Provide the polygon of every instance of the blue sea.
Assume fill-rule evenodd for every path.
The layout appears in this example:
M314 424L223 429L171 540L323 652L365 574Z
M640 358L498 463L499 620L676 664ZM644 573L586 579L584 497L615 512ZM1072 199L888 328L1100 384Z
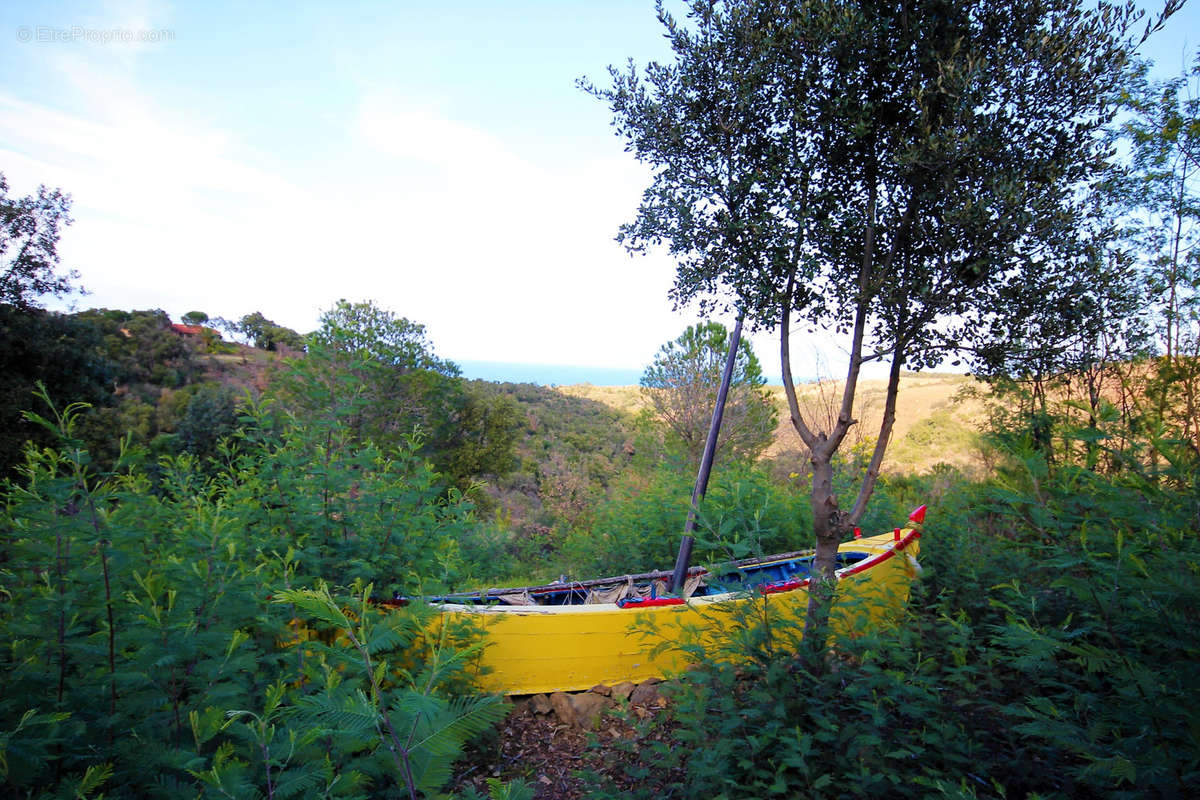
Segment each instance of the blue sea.
M545 386L568 385L587 383L598 386L633 386L639 383L643 370L635 368L614 368L560 365L529 364L506 362L469 361L455 361L461 369L464 378L496 382L529 383Z
M637 386L643 374L644 368L617 368L480 361L455 361L460 366L464 378L494 382L529 383L545 386L563 386L588 383L597 386ZM777 376L767 374L768 385L782 385L781 379Z

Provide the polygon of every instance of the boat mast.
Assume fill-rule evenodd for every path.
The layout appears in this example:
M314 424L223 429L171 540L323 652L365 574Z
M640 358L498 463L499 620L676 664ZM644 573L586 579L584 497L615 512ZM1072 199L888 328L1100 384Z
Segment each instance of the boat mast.
M714 457L720 428L740 342L744 313L739 313L729 343L729 348L701 463L699 469L684 530L669 589L670 593L680 591L685 582L694 543L694 533L698 506L706 491Z

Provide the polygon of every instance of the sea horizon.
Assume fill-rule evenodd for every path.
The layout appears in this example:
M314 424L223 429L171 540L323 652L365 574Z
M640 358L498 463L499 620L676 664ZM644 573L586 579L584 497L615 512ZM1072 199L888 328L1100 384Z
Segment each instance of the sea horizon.
M468 360L454 361L460 367L463 377L470 380L505 383L526 383L544 386L565 386L583 384L598 386L638 386L645 369L637 368L537 364L517 362L503 362ZM781 386L782 382L777 376L765 375L768 385Z
M467 379L506 383L527 383L545 386L560 386L580 384L590 384L598 386L631 386L639 383L643 370L634 368L558 365L467 360L454 361L461 368L463 377Z

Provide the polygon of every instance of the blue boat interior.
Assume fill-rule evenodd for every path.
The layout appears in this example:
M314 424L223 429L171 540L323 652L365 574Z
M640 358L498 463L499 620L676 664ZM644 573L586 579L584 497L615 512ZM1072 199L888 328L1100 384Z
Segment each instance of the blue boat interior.
M470 605L548 605L552 606L581 605L597 601L593 598L598 588L622 586L630 580L625 577L615 577L601 581L590 581L586 584L568 582L518 589L490 590L458 594L429 597L428 601L435 604L448 603ZM740 591L751 591L765 586L786 584L807 579L811 573L813 556L799 556L794 558L735 566L719 571L715 576L709 572L690 596L700 597ZM649 588L649 599L667 597L663 590L665 579L648 576L632 576L639 584ZM842 569L867 559L871 555L865 552L846 551L837 553L837 568ZM501 597L519 595L527 599L516 604Z
M811 576L813 556L742 567L728 572L723 572L716 577L708 579L705 586L699 587L692 596L704 596L731 592L752 590L762 586L788 583L805 580ZM841 569L855 564L869 557L867 552L846 552L837 553L837 569Z

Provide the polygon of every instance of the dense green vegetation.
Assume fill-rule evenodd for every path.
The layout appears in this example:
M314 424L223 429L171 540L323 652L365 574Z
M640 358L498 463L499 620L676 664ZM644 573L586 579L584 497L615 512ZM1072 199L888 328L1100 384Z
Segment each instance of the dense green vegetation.
M206 469L189 453L147 462L145 453L129 448L111 472L96 471L74 437L79 408L42 421L58 431L59 447L27 450L21 478L7 492L3 520L4 629L1 764L14 796L103 791L109 796L233 795L366 796L405 790L406 759L414 765L414 786L436 787L465 736L499 719L499 705L461 699L470 641L428 642L412 613L381 613L361 602L362 591L413 593L492 581L512 546L495 514L477 516L469 495L446 489L412 440L386 454L336 421L316 427L263 402L246 408ZM709 658L674 690L671 723L682 746L667 753L612 750L656 797L947 793L968 796L1176 795L1198 771L1195 662L1200 644L1190 617L1200 602L1200 558L1194 534L1200 511L1194 465L1176 471L1177 453L1164 453L1156 468L1089 469L1083 447L1071 461L1047 462L1028 433L1008 427L993 438L994 477L974 485L951 473L883 478L875 527L885 527L922 499L935 500L922 546L925 579L896 629L839 645L833 669L807 673L784 647L787 631L759 638L748 623L738 641L754 656L735 670ZM667 560L686 510L690 468L630 459L586 518L555 522L564 538L546 537L542 556L555 564L622 571ZM803 496L749 463L721 471L704 508L700 546L710 562L803 545ZM436 729L425 752L390 749L393 736L428 723ZM596 452L614 431L584 417L577 424ZM1055 441L1083 440L1062 415L1054 420ZM684 784L659 786L654 777L673 765L685 772ZM1111 429L1102 450L1123 441Z
M45 430L29 423L21 413L40 409L34 393L39 380L55 400L90 404L76 429L95 461L108 469L115 462L119 437L128 433L132 442L148 447L156 454L192 453L203 459L213 455L217 438L230 431L235 421L234 402L256 383L246 370L232 371L216 359L236 350L209 328L203 336L185 336L173 329L169 316L160 310L136 311L93 309L69 315L7 306L0 308L5 333L0 351L5 378L0 386L0 419L7 434L0 443L0 475L11 478L20 464L25 440L50 443Z
M736 651L751 658L734 668L701 651L701 664L672 694L674 735L686 747L630 752L631 769L645 788L636 797L835 797L858 796L917 797L1179 797L1200 774L1198 724L1200 635L1192 621L1200 602L1200 549L1195 532L1200 513L1194 465L1185 486L1170 488L1137 472L1107 477L1078 464L1052 467L1027 443L993 452L1004 461L994 478L979 484L960 482L936 505L922 540L923 581L895 630L840 643L826 670L806 670L783 645L800 631L764 630L754 619L740 620ZM905 492L929 493L933 479L908 481ZM685 780L664 785L658 777L682 768Z
M445 779L444 748L500 714L494 701L466 703L443 694L471 652L464 641L426 641L419 616L352 603L354 625L345 620L347 600L318 602L326 582L353 596L442 589L469 573L456 544L471 518L469 501L455 490L447 492L412 440L386 454L373 445L354 446L344 425L310 426L264 404L245 408L237 433L223 441L205 469L194 455L164 456L149 471L144 452L126 448L112 472L96 472L74 434L80 411L76 406L37 421L59 431L59 446L27 451L20 478L5 494L0 555L4 588L0 760L5 785L15 796L106 791L109 796L166 797L200 793L215 796L367 796L404 783L390 739L398 726L426 730L408 756L422 764L414 780L428 791Z
M0 475L7 476L20 461L27 442L52 443L53 439L47 432L23 418L22 411L32 409L34 401L33 390L39 381L56 397L64 397L101 406L111 403L111 388L116 366L100 355L101 334L95 327L71 318L38 310L26 310L6 305L0 307L0 324L4 333L0 338L0 430Z
M1013 20L1007 4L982 4L985 20L959 16L972 5L930 3L916 26L890 37L891 10L822 5L823 13L756 26L737 14L775 9L693 3L706 38L664 19L686 66L726 57L730 75L655 68L648 77L668 97L683 84L682 128L649 125L660 112L631 69L605 97L664 152L685 144L687 124L706 147L734 142L711 163L717 185L664 170L628 237L668 238L685 263L681 298L727 281L763 324L790 315L859 331L844 394L868 358L892 360L880 434L843 448L853 408L790 405L807 450L779 464L759 457L761 440L725 457L698 512L696 560L710 563L813 546L819 532L888 529L921 502L931 506L922 544L923 577L891 626L834 640L813 636L798 657L799 629L764 628L759 614L731 621L729 641L714 652L682 640L699 665L675 681L653 736L606 745L643 797L1049 797L1183 797L1200 776L1200 422L1200 103L1183 80L1155 83L1127 59L1120 14L1092 18L1064 0ZM433 624L421 603L386 608L377 601L489 585L668 567L689 508L695 453L663 408L636 416L539 386L466 382L413 321L369 303L336 302L307 337L253 312L232 323L190 311L182 329L160 310L42 311L38 298L69 292L75 275L58 273L56 245L71 202L57 189L11 199L0 175L0 796L13 797L438 797L467 741L492 729L507 712L499 698L474 696L470 678L482 640ZM959 337L931 322L952 311L986 323L975 369L990 384L981 478L941 464L920 475L881 472L902 364L927 365ZM1029 110L1045 135L1028 154L1006 125L978 117L989 94L950 109L943 101L975 86L973 53L939 25L991 25L978 43L1015 87L1035 72L1008 49L1019 38L1053 75L1090 76L1107 91ZM894 112L909 91L904 69L945 67L918 104L929 120L845 108L846 82L823 58L881 68L852 70L858 90ZM1103 135L1124 138L1127 161L1058 166L1055 147L1095 156ZM812 287L802 290L785 253L809 222ZM926 450L965 445L944 431L945 409L909 433ZM705 194L731 180L727 208L665 204L676 190ZM1064 12L1063 41L1026 36L1046 8ZM805 179L798 160L768 138L791 132L820 166ZM492 787L493 798L531 796L516 763ZM878 233L895 258L878 274L859 250ZM1125 113L1104 130L1093 113L1101 102L1121 103ZM944 244L978 242L981 232L1009 245L985 254ZM906 203L926 208L919 227L904 234ZM768 159L743 185L743 156ZM712 104L742 115L711 127ZM979 171L987 172L987 202L974 202ZM857 496L852 514L839 512L836 497ZM596 776L597 797L620 794ZM797 94L800 79L827 93ZM1047 211L1050 228L1027 231ZM1018 257L1040 239L1037 258Z
M165 312L94 309L68 315L7 306L0 308L5 334L0 350L0 416L6 434L0 436L0 476L14 476L26 440L48 443L45 432L29 423L21 414L39 409L33 393L40 380L55 399L89 403L76 429L94 461L106 470L115 463L120 435L157 456L190 453L204 464L215 455L219 439L236 429L238 407L267 395L297 415L343 420L359 442L369 439L388 449L419 428L421 454L432 461L447 481L463 488L479 476L508 472L516 423L514 407L502 398L486 395L459 378L457 366L436 358L421 326L368 303L339 302L321 318L321 326L306 339L292 332L281 340L273 332L267 341L242 324L233 327L258 344L254 347L224 341L217 329L202 327L199 334L179 330Z

